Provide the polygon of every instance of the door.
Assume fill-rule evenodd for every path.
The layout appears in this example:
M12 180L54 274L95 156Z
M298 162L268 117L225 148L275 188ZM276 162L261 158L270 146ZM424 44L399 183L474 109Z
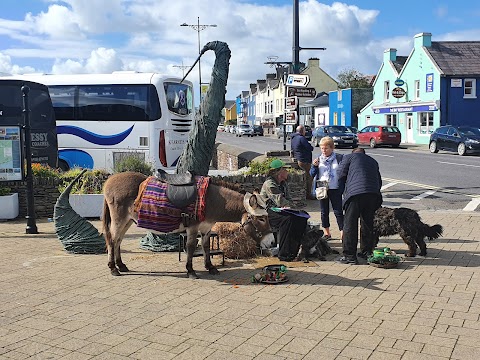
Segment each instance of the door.
M411 113L407 113L406 118L406 143L414 143L413 132L413 114Z

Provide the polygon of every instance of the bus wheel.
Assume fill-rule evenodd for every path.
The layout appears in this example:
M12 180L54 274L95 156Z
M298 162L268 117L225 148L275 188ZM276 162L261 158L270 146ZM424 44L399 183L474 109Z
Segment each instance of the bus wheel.
M63 160L59 160L58 163L58 167L61 171L65 172L69 170L70 169L68 163Z

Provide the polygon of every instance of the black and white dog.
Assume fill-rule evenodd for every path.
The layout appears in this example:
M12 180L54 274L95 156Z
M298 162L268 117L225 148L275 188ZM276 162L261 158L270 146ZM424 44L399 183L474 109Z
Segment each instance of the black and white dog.
M420 217L416 211L408 208L395 208L381 207L376 211L374 219L374 244L376 247L379 241L379 237L399 234L402 239L408 246L409 250L405 256L410 257L416 256L417 244L420 249L420 256L426 256L427 252L427 248L424 239L426 237L430 240L439 238L443 232L443 227L439 224L430 226L422 222Z

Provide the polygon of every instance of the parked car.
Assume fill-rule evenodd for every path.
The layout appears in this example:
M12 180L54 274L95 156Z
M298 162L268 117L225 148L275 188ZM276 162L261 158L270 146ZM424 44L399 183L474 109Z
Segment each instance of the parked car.
M462 156L468 153L480 153L480 129L478 128L466 126L441 126L434 131L430 136L429 147L431 153L436 153L440 150L452 151L457 153Z
M357 127L351 126L344 126L351 131L351 132L355 134L359 132L358 131Z
M305 126L305 137L309 142L312 138L312 130L310 126L306 125ZM275 128L275 134L277 138L278 139L283 138L283 129L284 129L283 125L279 125L281 126ZM290 139L292 132L288 132L287 135L287 139Z
M264 136L264 130L262 126L258 125L253 125L253 135Z
M254 131L252 126L248 124L241 124L236 127L236 133L235 131L236 136L241 137L242 135L253 136L253 131Z
M333 126L320 126L316 128L313 132L312 137L312 146L318 147L322 138L328 136L332 138L336 147L349 147L354 148L358 146L358 141L356 135L346 127L344 126L331 125Z
M220 124L217 128L218 133L219 132L223 132L227 130L226 129L225 126L221 125Z
M236 126L234 125L233 124L230 128L230 133L235 134L236 134Z
M401 133L396 126L378 125L371 125L363 128L356 134L358 138L358 143L364 145L368 145L373 148L382 145L390 145L393 147L398 147L401 142Z

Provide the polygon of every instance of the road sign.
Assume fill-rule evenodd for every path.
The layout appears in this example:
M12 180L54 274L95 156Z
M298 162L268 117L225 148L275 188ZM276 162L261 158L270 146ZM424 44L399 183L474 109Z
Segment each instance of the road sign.
M285 110L294 110L297 108L298 104L298 98L295 96L291 96L293 97L289 97L285 98Z
M289 74L287 78L286 86L294 86L303 87L307 86L310 80L309 75L303 74Z
M289 87L287 91L287 96L291 96L304 97L313 98L316 96L316 92L315 88L310 88L304 87L306 88L300 87Z
M289 112L285 112L285 124L296 124L297 122L297 112L295 111L287 111Z
M392 90L392 96L396 98L402 98L406 93L404 89L399 87L397 87Z

